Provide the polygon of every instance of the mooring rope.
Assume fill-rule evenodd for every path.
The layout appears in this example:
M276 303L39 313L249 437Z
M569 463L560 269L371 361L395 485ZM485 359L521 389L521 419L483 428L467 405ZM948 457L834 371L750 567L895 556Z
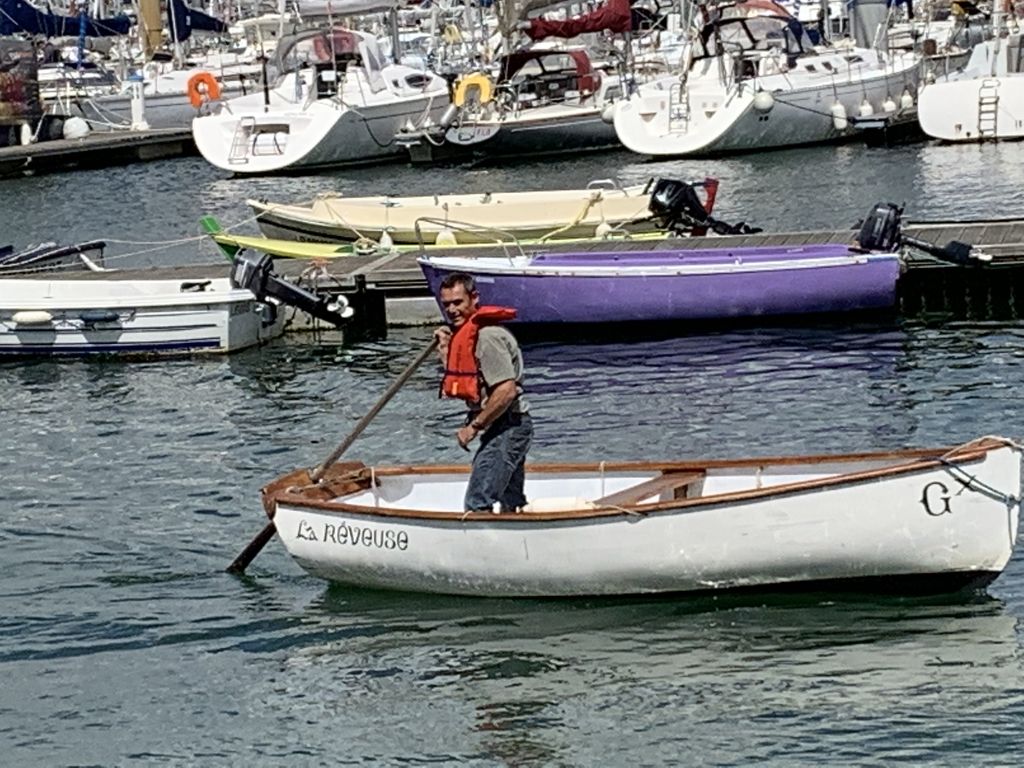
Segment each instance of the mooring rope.
M1019 506L1021 499L1014 495L1005 493L983 481L970 473L952 459L957 454L971 447L987 441L997 441L1018 452L1024 452L1024 446L1009 438L993 435L988 435L970 441L954 448L939 458L940 462L954 478L966 489L975 491L1001 502L1010 509Z

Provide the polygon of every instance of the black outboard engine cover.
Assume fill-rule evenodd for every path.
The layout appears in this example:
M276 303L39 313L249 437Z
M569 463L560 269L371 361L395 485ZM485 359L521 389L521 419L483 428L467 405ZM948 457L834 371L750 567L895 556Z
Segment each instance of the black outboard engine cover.
M901 225L903 209L892 203L876 203L862 223L857 239L861 248L867 250L889 252L896 250L902 244Z
M351 313L346 301L341 296L341 310L326 297L311 293L277 276L272 272L273 260L269 254L255 254L243 251L234 257L230 280L234 287L249 290L260 301L270 300L296 307L312 316L338 326L344 325Z
M672 232L688 229L695 223L703 223L707 221L708 215L692 184L674 179L658 179L651 193L648 208L661 227Z
M254 254L240 251L233 259L230 281L233 287L248 290L258 298L262 298L265 293L265 287L266 278L272 271L273 264L272 257L268 254Z

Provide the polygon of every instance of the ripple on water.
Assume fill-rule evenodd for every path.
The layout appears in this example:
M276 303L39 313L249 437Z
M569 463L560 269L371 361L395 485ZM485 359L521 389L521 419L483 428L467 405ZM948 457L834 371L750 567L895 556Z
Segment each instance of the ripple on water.
M578 765L772 764L879 763L1006 765L1018 754L1024 692L1021 664L1024 561L1019 553L985 597L946 602L837 600L829 597L681 600L483 601L326 588L300 571L273 541L240 580L222 569L265 523L257 490L284 470L316 464L347 434L430 337L422 330L395 331L388 340L349 347L290 338L222 360L0 364L5 420L0 442L0 542L4 547L5 580L0 588L0 729L11 765L140 763ZM625 343L603 338L523 344L536 423L535 460L701 457L949 444L993 432L1021 436L1022 329L1016 324L954 327L879 326L739 329ZM609 175L634 182L655 174L722 177L721 214L777 229L853 223L876 198L906 199L913 215L1011 215L1024 197L1019 145L965 149L921 145L888 152L848 147L826 153L798 151L715 161L648 163L617 153L581 160L556 176L541 166L422 174L402 166L292 179L226 179L196 159L8 183L0 194L18 194L19 206L0 206L0 229L37 242L75 222L76 237L151 240L190 236L201 212L232 222L246 218L245 195L300 200L328 190L356 193L573 185ZM371 463L466 460L452 440L460 409L436 399L436 371L425 365L376 418L348 455ZM193 241L143 258L166 264L211 260ZM948 196L955 183L972 194Z

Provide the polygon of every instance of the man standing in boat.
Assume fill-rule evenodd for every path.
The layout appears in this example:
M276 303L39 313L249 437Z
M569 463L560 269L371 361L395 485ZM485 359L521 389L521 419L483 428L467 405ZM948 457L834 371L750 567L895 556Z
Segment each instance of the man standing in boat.
M450 324L435 331L445 372L441 388L441 395L465 400L468 407L466 422L455 435L459 444L465 450L479 436L480 444L474 459L464 502L466 511L490 511L514 512L527 504L524 492L524 466L533 431L532 422L523 392L523 359L514 335L497 324L515 318L515 309L481 306L474 279L469 274L457 273L446 276L440 285L439 299Z

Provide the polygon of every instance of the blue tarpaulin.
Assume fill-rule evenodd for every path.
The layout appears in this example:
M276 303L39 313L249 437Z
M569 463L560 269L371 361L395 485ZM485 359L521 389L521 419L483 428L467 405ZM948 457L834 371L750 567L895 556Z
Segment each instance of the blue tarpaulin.
M227 24L220 20L203 12L193 9L185 4L183 0L169 0L168 5L168 28L172 41L182 42L189 39L193 31L204 31L220 33L227 31Z
M79 16L62 16L44 10L23 0L0 0L0 36L12 35L16 33L25 33L50 37L79 37L83 24ZM124 15L111 18L101 19L86 18L84 25L85 37L101 37L128 34L132 21Z

